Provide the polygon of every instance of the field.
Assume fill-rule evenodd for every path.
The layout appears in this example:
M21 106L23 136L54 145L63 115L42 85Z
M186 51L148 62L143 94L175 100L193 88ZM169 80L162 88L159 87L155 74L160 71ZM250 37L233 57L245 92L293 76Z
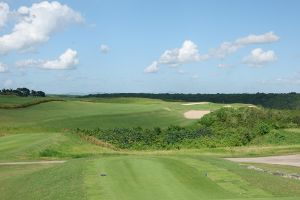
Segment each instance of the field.
M198 121L194 119L186 119L183 114L190 110L214 111L229 105L209 103L205 104L183 105L187 102L169 102L158 100L135 98L71 98L65 97L59 101L45 102L23 108L5 109L0 109L0 199L8 200L45 199L103 199L108 200L131 199L179 199L200 199L265 200L278 199L295 200L300 198L300 181L277 176L267 173L248 169L246 164L235 163L223 159L223 157L256 156L300 153L299 128L281 130L253 141L250 146L194 149L137 151L121 149L115 149L108 145L97 141L89 141L77 135L72 133L72 129L79 128L91 129L96 128L127 128L140 126L148 128L157 127L166 127L170 125L192 126ZM37 100L17 97L0 97L0 102L6 105L19 105ZM252 164L258 167L271 170L281 170L288 173L299 173L299 169L293 167L259 164ZM47 160L63 160L67 162L60 164L42 164L6 165L7 162L19 162L44 161ZM245 104L229 104L233 108L250 106ZM284 136L285 140L281 142L274 142L277 136Z

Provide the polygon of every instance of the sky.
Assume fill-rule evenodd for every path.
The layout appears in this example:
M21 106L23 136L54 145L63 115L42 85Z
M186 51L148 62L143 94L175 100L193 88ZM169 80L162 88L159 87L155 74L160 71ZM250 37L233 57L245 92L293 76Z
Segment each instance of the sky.
M299 24L300 14L300 1L296 0L165 0L76 0L43 1L31 0L0 0L0 88L10 88L25 87L53 94L78 94L123 92L180 93L213 93L300 92L300 28Z

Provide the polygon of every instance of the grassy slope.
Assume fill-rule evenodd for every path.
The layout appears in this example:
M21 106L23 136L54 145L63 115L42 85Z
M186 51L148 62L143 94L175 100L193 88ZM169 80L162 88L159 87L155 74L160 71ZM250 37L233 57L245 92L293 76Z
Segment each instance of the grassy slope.
M4 136L0 137L0 161L2 162L6 161L29 160L48 159L46 160L52 159L82 157L91 156L97 154L101 154L111 152L109 149L91 144L87 142L83 141L77 136L66 133L40 133L42 134L35 133L31 134L17 134ZM48 151L52 152L51 157L47 157L48 155L40 154Z
M224 106L221 104L210 104L202 105L184 106L177 102L165 102L160 100L140 99L131 98L126 100L121 98L112 100L111 101L100 99L82 99L74 99L74 98L64 102L50 102L19 109L0 109L0 130L5 131L27 130L28 131L60 131L66 128L115 128L117 123L119 127L134 127L138 126L147 127L152 127L156 126L165 127L172 124L183 125L189 125L196 121L194 120L188 120L183 117L183 113L189 110L195 109L204 110L215 110ZM237 104L232 106L238 107L242 105ZM14 97L15 99L19 99L21 97Z

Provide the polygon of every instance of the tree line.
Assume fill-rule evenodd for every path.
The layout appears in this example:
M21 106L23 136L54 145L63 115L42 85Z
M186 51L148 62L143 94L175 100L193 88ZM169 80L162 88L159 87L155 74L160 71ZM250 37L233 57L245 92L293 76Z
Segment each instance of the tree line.
M15 89L4 89L0 90L0 95L14 95L24 97L32 96L35 97L44 97L46 96L45 92L41 91L30 90L27 88L19 88Z
M264 107L270 108L285 109L300 109L300 94L295 92L289 93L259 93L251 94L247 93L233 94L224 94L220 93L214 94L198 94L168 93L162 93L158 94L150 93L114 93L92 94L83 97L100 97L104 98L121 97L150 98L155 99L160 99L168 101L191 101L189 102L206 101L216 103L242 103L260 105Z

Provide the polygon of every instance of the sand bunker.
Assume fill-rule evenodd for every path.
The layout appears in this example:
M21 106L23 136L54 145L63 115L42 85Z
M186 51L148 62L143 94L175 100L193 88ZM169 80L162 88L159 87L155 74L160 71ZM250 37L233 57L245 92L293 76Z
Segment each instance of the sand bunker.
M252 108L256 108L258 107L254 105L250 105L247 107Z
M184 113L184 117L188 119L199 119L203 117L205 115L210 113L210 111L205 111L201 110L203 111L197 110L192 110L188 111Z
M296 155L278 156L261 157L249 158L225 158L228 160L236 162L251 163L260 163L271 164L288 165L293 166L300 167L300 154Z
M222 107L229 108L233 106L230 105L226 105Z
M180 105L184 105L187 106L190 105L200 105L209 104L209 102L194 102L192 103L185 103Z
M167 107L162 108L167 111L171 111L171 109Z

